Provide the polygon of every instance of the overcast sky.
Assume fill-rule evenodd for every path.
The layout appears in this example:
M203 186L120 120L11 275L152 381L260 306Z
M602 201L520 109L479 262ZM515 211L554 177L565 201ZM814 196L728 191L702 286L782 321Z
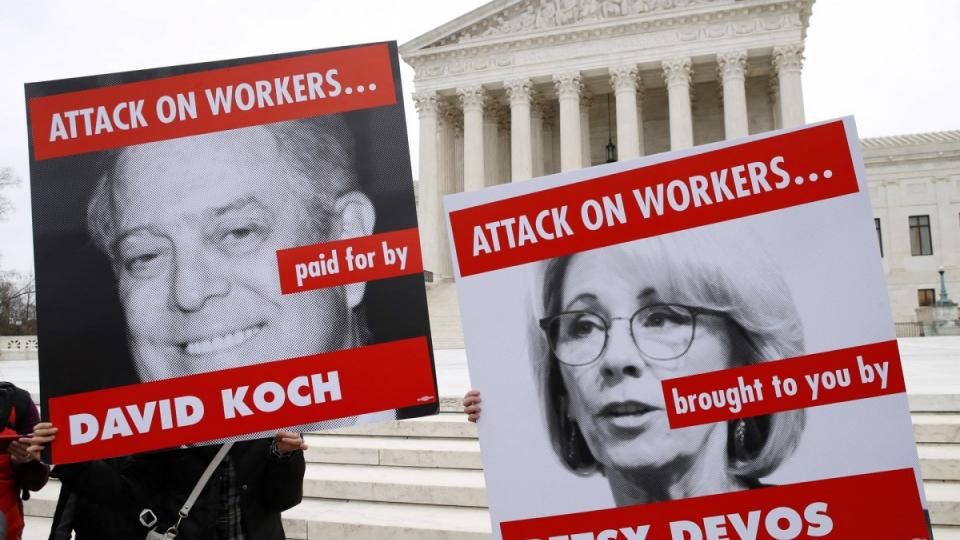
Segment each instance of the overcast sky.
M23 83L38 81L385 40L405 42L485 3L480 0L420 0L286 1L269 6L261 0L169 0L150 4L159 8L149 11L141 1L0 1L0 166L11 166L23 181L22 187L0 191L16 204L16 212L0 225L0 269L32 270L28 156ZM955 25L960 19L960 2L953 0L819 0L815 5L808 34L803 79L807 120L812 121L854 113L862 137L960 129L960 108L955 94L960 85L960 39ZM417 123L410 98L413 70L401 64L412 155L416 157Z

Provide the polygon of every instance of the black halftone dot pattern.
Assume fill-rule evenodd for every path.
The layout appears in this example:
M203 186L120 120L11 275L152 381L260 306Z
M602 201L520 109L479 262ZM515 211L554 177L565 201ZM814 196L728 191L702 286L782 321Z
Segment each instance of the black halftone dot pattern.
M131 333L156 322L144 317L127 319L118 294L118 282L110 259L98 245L97 236L110 240L112 232L99 226L88 228L88 206L102 177L125 166L145 173L158 171L156 164L135 163L153 142L119 151L106 151L31 162L33 212L43 409L48 398L139 382L131 355ZM243 129L270 131L276 144L295 157L281 160L264 175L265 184L303 194L303 187L289 180L298 172L319 167L321 176L334 176L346 170L350 189L359 189L371 199L376 212L375 233L417 226L400 86L399 66L393 61L397 105L321 117L313 123L325 124L330 139L343 142L342 147L295 136L298 129L307 129L312 120ZM251 362L267 361L413 337L429 335L424 282L419 274L369 283L362 303L355 311L326 319L311 332L291 327L275 328L272 340L264 342ZM262 57L32 84L27 86L27 98L152 79L291 56ZM247 321L242 314L258 310L257 302L224 305L224 318L234 322L219 329L210 323L208 335L197 331L197 322L170 327L173 334L182 335L173 348L195 347L205 339L242 339L245 332L267 331L255 320ZM308 212L306 205L288 205L282 217L295 219L316 236L297 239L299 246L322 241L333 216L323 214L337 194L323 193ZM220 357L199 369L184 355L165 365L163 378L234 367L234 359ZM102 216L129 210L130 202L112 194L94 207L94 224L110 222ZM195 137L202 138L210 157L227 152L233 132ZM298 348L322 334L341 338L334 343L304 352ZM395 416L408 417L436 412L436 404L397 411ZM351 425L367 416L297 428L302 430ZM282 301L307 303L315 292L290 295ZM238 157L240 161L253 159L246 153Z
M803 327L789 287L776 263L750 228L731 222L597 249L541 262L536 267L530 298L537 298L528 344L542 397L543 417L557 458L565 467L580 475L602 474L608 479L617 506L707 494L763 486L761 481L794 452L805 430L805 411L795 410L745 420L738 440L736 420L669 431L659 389L661 380L804 355ZM629 326L609 324L601 355L577 367L563 366L552 352L536 320L569 311L591 311L605 320L629 319L636 310L656 304L678 304L708 311L690 319L692 341L684 354L664 363L644 357ZM645 414L646 429L619 439L609 427L619 421L639 423ZM656 327L665 330L681 323L656 320L646 339L651 340ZM705 492L683 492L703 481ZM652 376L657 383L649 386L638 381ZM615 420L633 410L634 418ZM616 332L617 349L610 344Z

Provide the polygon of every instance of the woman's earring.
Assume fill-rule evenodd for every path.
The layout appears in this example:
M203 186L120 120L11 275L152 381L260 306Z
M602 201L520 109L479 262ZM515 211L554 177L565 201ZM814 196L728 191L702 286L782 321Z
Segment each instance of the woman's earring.
M733 438L734 454L735 460L742 463L749 460L750 456L746 446L746 432L747 428L745 420L741 418L736 421L734 428Z
M567 419L569 435L566 451L566 457L568 463L575 466L580 463L579 446L579 442L581 437L578 425L577 423Z

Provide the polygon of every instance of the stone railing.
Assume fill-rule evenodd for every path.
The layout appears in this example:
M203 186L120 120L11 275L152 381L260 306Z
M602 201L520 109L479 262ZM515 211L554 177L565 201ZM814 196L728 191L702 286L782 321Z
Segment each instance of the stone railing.
M33 335L25 335L23 336L0 336L0 353L11 351L36 351L38 347L38 343L37 336Z

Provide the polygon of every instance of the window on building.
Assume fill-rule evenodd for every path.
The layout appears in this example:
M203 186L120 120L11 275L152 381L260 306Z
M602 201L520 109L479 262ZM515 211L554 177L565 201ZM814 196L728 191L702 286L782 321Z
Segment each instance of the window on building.
M929 215L921 215L919 216L910 216L909 221L910 235L911 255L916 256L932 255L932 245Z
M880 250L881 257L883 257L883 249L882 238L880 218L874 218L877 237Z
M934 289L918 289L918 303L920 307L933 306L935 302L935 294Z

